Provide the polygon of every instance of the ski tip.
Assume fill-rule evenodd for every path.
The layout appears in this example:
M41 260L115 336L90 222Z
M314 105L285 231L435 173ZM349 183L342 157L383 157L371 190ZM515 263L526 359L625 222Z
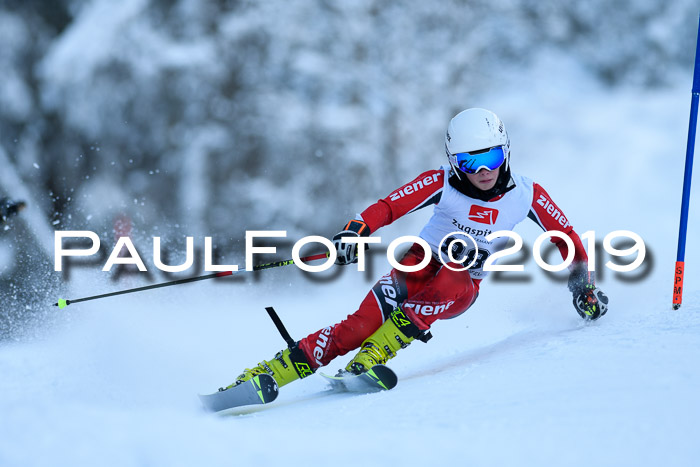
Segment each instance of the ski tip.
M205 409L210 412L218 412L250 405L254 405L267 404L274 401L277 397L279 388L274 378L267 374L261 374L245 382L227 389L223 389L211 394L199 394L199 398Z
M219 410L212 402L213 398L214 398L216 393L212 394L198 394L198 397L202 405L202 409L207 412L213 413Z

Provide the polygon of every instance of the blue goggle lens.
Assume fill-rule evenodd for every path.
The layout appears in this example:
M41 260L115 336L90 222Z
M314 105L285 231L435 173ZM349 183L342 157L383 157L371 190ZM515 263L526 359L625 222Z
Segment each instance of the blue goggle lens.
M479 151L475 153L459 153L452 155L454 164L462 171L468 174L474 174L483 168L491 171L496 169L502 165L505 160L505 152L503 146L497 146L485 151Z

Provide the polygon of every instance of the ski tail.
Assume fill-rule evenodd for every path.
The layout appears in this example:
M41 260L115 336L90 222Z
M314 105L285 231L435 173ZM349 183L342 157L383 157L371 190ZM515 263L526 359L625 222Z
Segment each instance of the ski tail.
M394 372L389 367L379 364L373 366L366 372L359 375L355 375L351 373L346 373L336 376L331 376L320 373L329 383L334 390L345 392L368 393L389 390L393 389L398 383L398 378Z

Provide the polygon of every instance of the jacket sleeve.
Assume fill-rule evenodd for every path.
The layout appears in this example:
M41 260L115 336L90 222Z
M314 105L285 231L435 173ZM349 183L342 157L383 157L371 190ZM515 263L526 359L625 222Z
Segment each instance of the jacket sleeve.
M372 233L382 227L390 224L402 216L427 206L438 203L442 194L444 182L444 172L440 170L432 170L423 173L413 180L394 191L385 198L379 200L370 206L361 213L362 219L366 224Z
M538 224L545 231L549 231L554 230L562 232L569 236L574 245L574 258L570 270L577 268L580 264L589 261L580 238L571 225L568 219L561 210L554 202L544 188L535 182L533 185L534 193L532 205L528 217ZM567 258L568 249L564 240L553 236L551 240L558 248L563 258Z

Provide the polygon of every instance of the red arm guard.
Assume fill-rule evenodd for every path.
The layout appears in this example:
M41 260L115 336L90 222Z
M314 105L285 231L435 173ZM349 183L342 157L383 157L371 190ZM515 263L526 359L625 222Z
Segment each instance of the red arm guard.
M571 225L566 217L561 210L552 200L548 193L538 183L533 183L534 193L532 206L528 216L538 224L545 231L552 230L556 230L567 234L573 242L575 250L572 268L581 263L587 262L588 258L580 238ZM567 257L568 250L565 242L563 239L552 237L551 241L558 247L563 258Z
M440 170L430 170L420 175L415 179L399 188L383 199L379 200L360 213L362 218L372 232L393 222L397 219L409 213L438 202L442 193L444 181L444 172Z

